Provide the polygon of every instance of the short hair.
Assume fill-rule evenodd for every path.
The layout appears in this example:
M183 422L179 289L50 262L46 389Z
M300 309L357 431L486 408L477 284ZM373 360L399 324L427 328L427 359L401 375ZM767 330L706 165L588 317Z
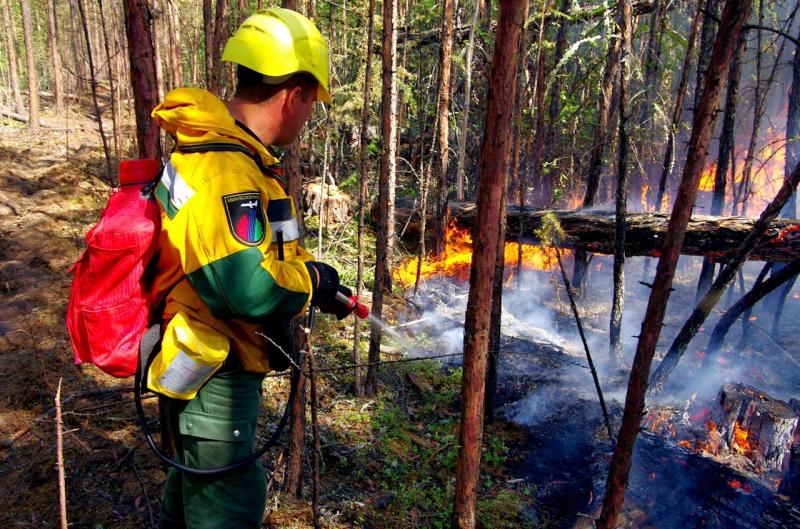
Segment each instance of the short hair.
M237 65L237 82L234 96L252 103L258 103L268 100L281 90L285 88L291 89L298 86L302 88L302 96L305 101L315 92L320 82L311 74L306 72L299 72L277 78L264 75L242 65Z

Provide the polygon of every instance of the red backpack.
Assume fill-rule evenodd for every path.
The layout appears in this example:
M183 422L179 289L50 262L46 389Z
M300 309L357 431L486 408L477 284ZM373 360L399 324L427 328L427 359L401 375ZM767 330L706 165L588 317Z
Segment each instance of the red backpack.
M87 248L70 270L74 275L67 310L66 322L74 352L75 364L91 362L103 371L115 377L128 377L136 372L140 339L149 326L155 308L146 279L146 270L155 252L160 225L159 208L150 191L161 166L156 160L132 160L120 162L119 187L114 190L98 222L85 236Z

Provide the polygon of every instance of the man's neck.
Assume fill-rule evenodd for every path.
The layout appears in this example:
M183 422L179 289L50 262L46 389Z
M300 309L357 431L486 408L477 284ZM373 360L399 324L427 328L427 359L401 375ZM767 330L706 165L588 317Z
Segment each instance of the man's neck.
M273 129L275 121L262 119L266 112L263 106L269 102L261 103L250 103L234 97L227 105L229 112L234 119L244 124L250 133L254 134L264 145L268 146L272 144L276 136Z

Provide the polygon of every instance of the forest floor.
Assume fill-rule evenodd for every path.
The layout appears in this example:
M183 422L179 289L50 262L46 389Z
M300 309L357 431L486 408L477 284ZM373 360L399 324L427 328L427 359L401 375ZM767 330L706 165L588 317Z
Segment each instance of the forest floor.
M64 322L71 278L68 271L84 248L83 236L94 223L112 188L102 180L105 164L94 124L87 116L70 112L69 150L63 127L45 128L33 138L22 124L0 121L0 506L0 528L56 527L59 519L54 398L60 383L63 407L67 508L70 527L95 529L156 527L165 469L148 449L135 418L130 381L111 378L90 365L75 366ZM334 372L320 379L320 424L323 454L321 503L324 527L443 527L449 524L457 440L460 370L425 361L409 365L399 364L381 370L379 398L353 398L349 372ZM482 527L520 527L528 525L523 514L527 503L517 485L506 485L508 464L515 458L511 446L520 445L521 430L508 422L487 427L486 466L479 516ZM302 500L271 492L265 527L311 528L310 485L306 477ZM353 324L338 324L321 317L316 341L325 365L350 363ZM275 422L282 412L289 388L285 378L266 378L264 385L264 422ZM274 449L264 457L267 468L273 470L280 451ZM281 468L269 479L272 492L280 489ZM155 400L144 400L147 416L156 418ZM47 113L42 118L52 124L61 118Z
M134 414L130 380L113 379L91 366L75 366L64 322L70 283L68 269L84 249L83 235L94 223L111 190L101 178L105 163L92 120L70 113L69 150L65 144L65 131L47 128L34 138L19 124L0 122L0 506L0 527L55 527L59 521L53 400L58 384L62 384L67 507L71 527L96 529L155 527L165 470L145 444ZM320 384L320 425L323 456L321 502L325 528L448 527L455 470L461 370L457 364L428 361L389 365L380 370L381 395L373 399L352 397L352 376L347 371L325 373ZM598 475L591 459L607 457L596 449L604 440L596 402L584 399L552 405L532 421L515 420L522 402L531 411L538 406L523 399L537 388L549 388L551 401L564 400L575 374L564 377L560 386L547 385L581 358L566 300L552 291L552 273L542 273L549 291L536 291L536 302L553 313L553 332L569 338L573 345L548 353L529 367L528 375L501 380L500 418L486 426L477 518L481 528L564 527L596 505ZM750 360L742 370L745 382L780 391L778 397L800 396L798 371L774 358L800 358L800 303L795 294L789 298L781 336L756 335L751 345L735 353ZM581 308L597 356L603 356L610 286L598 270ZM266 527L311 528L310 485L306 479L302 500L271 492ZM350 363L353 326L320 318L316 342L323 366ZM696 267L688 263L679 276L664 335L673 336L691 308ZM266 378L264 385L264 422L274 422L282 412L289 388L285 378ZM602 378L610 396L613 420L618 420L627 379L625 372L605 372ZM691 392L691 364L674 375L680 398ZM505 348L522 349L537 341L524 332L504 337ZM643 313L647 290L632 289L629 310L635 317ZM271 491L280 490L280 466L270 477ZM271 471L280 456L275 449L264 458ZM641 259L630 274L629 283L642 278ZM505 359L500 367L519 369L525 362ZM531 326L520 315L508 310L521 329ZM149 417L157 416L153 398L144 402ZM397 299L392 302L399 318L408 306ZM561 488L561 505L547 505ZM590 387L588 372L580 369L581 383ZM565 459L566 443L580 451ZM706 384L711 395L720 387L715 380ZM387 357L400 357L401 351L389 347ZM631 321L627 334L633 334L639 323ZM596 259L607 269L608 258ZM462 301L468 287L460 286ZM764 367L753 374L752 365Z

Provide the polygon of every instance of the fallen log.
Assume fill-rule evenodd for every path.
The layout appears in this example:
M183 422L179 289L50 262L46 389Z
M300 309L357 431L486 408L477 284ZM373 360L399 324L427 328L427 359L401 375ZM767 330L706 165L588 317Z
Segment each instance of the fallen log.
M597 254L613 254L614 229L614 212L598 210L526 210L521 213L518 208L509 205L507 216L507 241L516 241L522 233L522 242L534 244L538 242L535 231L540 228L542 216L550 212L557 216L565 233L564 247L581 248ZM718 262L726 262L735 252L737 247L752 229L757 219L741 217L696 216L690 220L681 252L685 255L706 256ZM626 256L659 256L669 215L657 213L631 213L626 216L627 233L625 247ZM756 247L750 256L750 260L781 262L790 262L800 257L800 219L778 219L771 224L764 238ZM457 228L472 230L476 221L476 206L471 203L450 203L451 219ZM419 213L403 201L396 208L396 220L399 226L409 224L404 235L419 237Z

